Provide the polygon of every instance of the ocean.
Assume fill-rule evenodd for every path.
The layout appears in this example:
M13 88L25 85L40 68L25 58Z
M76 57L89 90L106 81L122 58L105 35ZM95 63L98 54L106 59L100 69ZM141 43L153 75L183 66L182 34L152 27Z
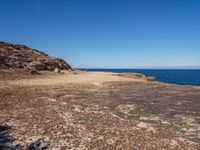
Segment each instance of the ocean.
M140 73L144 74L148 76L155 76L157 81L158 81L175 84L184 85L189 85L200 86L200 69L81 69L81 70L105 72L125 73Z

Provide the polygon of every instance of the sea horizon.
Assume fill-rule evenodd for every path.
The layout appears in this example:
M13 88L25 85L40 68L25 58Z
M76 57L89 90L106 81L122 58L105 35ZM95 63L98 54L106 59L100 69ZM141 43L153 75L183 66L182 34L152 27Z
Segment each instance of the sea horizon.
M178 68L169 68L171 67L167 68L141 68L143 67L139 68L108 68L104 67L106 68L102 67L99 68L97 67L98 68L94 67L89 68L91 67L86 68L88 67L84 68L86 67L81 67L79 68L73 68L76 69L108 69L106 70L113 69L127 69L125 70L137 69L144 70L142 69L151 70L200 70L200 67L188 68L183 68L185 67L181 68L182 67Z

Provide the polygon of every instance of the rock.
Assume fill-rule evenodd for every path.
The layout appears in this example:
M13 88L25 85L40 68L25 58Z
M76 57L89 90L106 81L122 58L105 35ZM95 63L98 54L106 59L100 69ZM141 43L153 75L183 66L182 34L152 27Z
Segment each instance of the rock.
M41 62L35 61L36 62L32 62L28 65L31 67L35 67L34 68L39 71L40 70L45 70L46 69L46 65L45 64Z
M150 76L145 78L147 79L145 80L150 81L155 81L157 79L153 76Z
M54 72L56 73L60 73L62 71L60 69L56 68L55 68Z
M0 42L0 69L24 69L31 70L29 69L33 67L37 70L36 71L46 70L53 71L57 68L61 70L71 70L71 66L66 62L63 59L51 57L43 52L42 52L38 50L32 49L24 45L16 44L12 44L4 42ZM33 72L35 72L35 70L30 71Z
M9 149L10 143L11 140L9 135L9 131L7 131L11 128L9 126L0 124L0 149L3 149L1 150L6 149L4 150Z
M40 74L36 71L38 70L34 67L31 67L30 69L30 73L33 74Z
M138 73L120 73L116 75L129 78L137 79L140 78L145 78L145 75Z
M41 150L48 149L49 144L45 142L40 141L36 141L31 143L27 146L26 146L25 150Z

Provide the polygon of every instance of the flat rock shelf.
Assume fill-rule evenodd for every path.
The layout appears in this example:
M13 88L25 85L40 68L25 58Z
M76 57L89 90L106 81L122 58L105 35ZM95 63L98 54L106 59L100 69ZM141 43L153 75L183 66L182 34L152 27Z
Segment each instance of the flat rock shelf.
M155 81L148 81L143 78L136 78L119 75L114 73L96 72L84 72L78 71L65 74L51 73L46 73L42 75L37 75L33 77L8 79L4 78L0 78L0 148L10 148L29 149L33 148L44 149L119 149L133 150L134 149L170 149L174 150L191 149L200 149L200 87L172 85Z

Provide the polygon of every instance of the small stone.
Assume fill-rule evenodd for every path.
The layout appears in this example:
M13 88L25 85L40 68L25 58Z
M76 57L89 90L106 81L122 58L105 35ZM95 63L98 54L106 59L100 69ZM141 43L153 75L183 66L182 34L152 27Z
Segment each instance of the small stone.
M60 73L61 72L60 69L56 68L55 68L54 72L56 73Z

